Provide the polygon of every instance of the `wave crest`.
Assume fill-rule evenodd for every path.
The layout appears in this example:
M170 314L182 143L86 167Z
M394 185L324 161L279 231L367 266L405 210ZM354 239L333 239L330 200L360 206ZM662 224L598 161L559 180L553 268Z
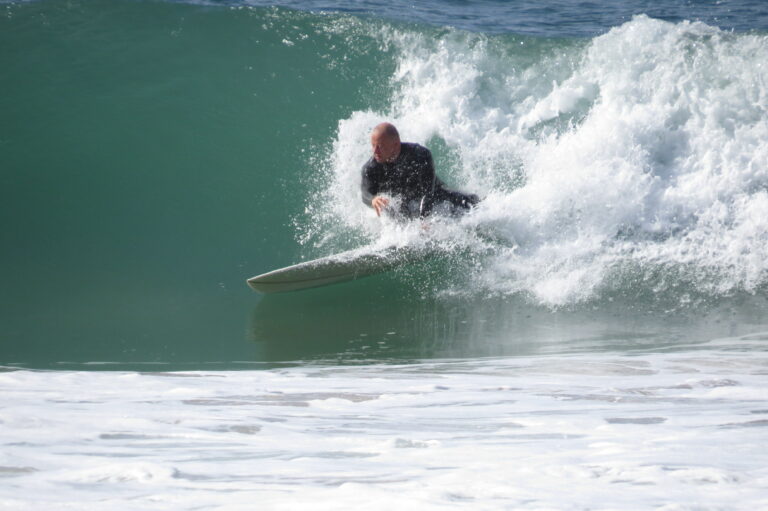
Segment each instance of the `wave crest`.
M359 168L369 156L368 134L372 126L386 118L397 124L404 138L433 148L441 176L452 185L486 196L479 208L450 229L452 246L474 247L478 231L492 234L492 251L483 243L482 265L472 264L458 288L472 292L521 293L540 303L559 307L619 293L634 293L681 301L687 296L721 296L743 291L754 293L766 283L768 249L768 73L768 37L728 33L701 23L669 23L638 15L630 21L592 40L558 40L470 34L454 30L416 30L380 25L374 35L395 57L393 70L386 78L390 107L382 111L360 110L339 122L323 182L326 206L311 212L314 227L303 235L317 246L321 229L325 241L392 238L393 227L379 221L359 202Z

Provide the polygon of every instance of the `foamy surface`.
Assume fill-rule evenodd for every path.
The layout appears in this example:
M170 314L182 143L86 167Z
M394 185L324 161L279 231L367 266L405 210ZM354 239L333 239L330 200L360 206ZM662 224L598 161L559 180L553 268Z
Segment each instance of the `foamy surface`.
M260 371L143 373L137 372L61 372L10 371L0 374L2 448L0 452L0 507L7 509L370 509L441 509L463 507L478 509L765 509L768 505L768 376L767 333L656 352L536 356L498 359L449 360L397 365L308 365Z
M359 200L360 166L369 156L368 132L382 119L396 123L404 139L421 143L444 155L437 161L438 173L452 186L472 191L485 198L459 225L448 223L442 230L447 245L467 247L477 253L459 274L468 276L453 289L470 294L526 295L533 302L556 308L605 298L613 294L673 296L684 302L742 292L756 293L766 281L768 189L768 103L766 99L768 40L764 35L730 33L699 22L669 23L641 15L591 40L566 42L518 38L497 38L450 31L436 35L386 28L372 33L397 55L387 110L358 110L342 121L318 192L326 195L320 207L311 195L307 211L312 222L297 226L306 232L299 239L322 252L357 231L373 241L408 238L398 228L381 222ZM328 27L353 39L363 32L354 22ZM477 232L489 235L477 240Z

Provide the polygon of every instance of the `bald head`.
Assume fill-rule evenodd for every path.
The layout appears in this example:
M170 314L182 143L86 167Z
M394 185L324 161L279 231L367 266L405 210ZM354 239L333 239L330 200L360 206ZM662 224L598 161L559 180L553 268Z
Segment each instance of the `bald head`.
M395 138L399 140L399 135L398 131L394 125L387 122L383 122L374 127L372 132L372 136L385 136L391 138Z
M384 122L377 125L373 130L371 134L371 143L374 155L374 159L378 162L392 162L399 156L401 145L399 134L396 128L393 124Z

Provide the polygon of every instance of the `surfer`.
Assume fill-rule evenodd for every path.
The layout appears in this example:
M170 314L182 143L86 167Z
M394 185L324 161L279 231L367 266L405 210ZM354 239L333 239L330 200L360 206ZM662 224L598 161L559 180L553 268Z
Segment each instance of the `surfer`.
M362 168L362 199L364 203L375 210L379 217L382 211L395 212L390 206L391 197L400 198L398 213L407 218L425 217L436 211L444 211L452 215L462 214L478 203L480 199L475 194L466 194L446 188L443 182L436 176L431 152L420 144L401 142L396 126L389 123L381 123L374 128L371 135L373 155Z

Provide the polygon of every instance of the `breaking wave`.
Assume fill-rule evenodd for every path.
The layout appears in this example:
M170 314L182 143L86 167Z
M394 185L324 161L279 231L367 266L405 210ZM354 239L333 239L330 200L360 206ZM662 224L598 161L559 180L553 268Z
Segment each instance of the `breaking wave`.
M428 237L466 262L436 285L436 292L449 293L524 295L534 302L556 307L621 296L670 299L681 304L714 297L761 292L768 276L768 37L757 34L734 34L697 22L668 23L642 15L593 39L553 39L475 34L449 29L420 29L346 18L327 25L352 46L362 38L375 40L385 74L368 84L371 108L357 110L339 122L336 135L316 164L324 170L315 178L312 192L298 236L309 250L317 252L364 243L410 243ZM369 156L368 133L381 120L394 121L404 138L432 148L440 175L453 186L480 194L485 199L476 210L458 222L436 221L426 237L420 222L405 226L378 218L359 201L359 168Z

